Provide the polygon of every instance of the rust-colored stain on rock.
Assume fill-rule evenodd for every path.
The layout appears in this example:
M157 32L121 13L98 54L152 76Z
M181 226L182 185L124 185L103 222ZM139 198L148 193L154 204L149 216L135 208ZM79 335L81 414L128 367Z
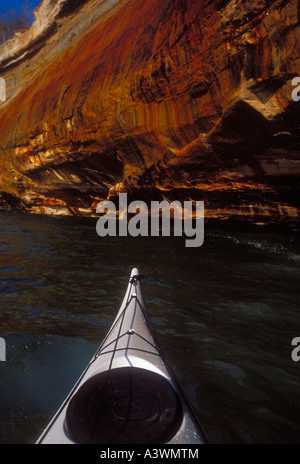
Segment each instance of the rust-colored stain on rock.
M295 226L299 216L298 196L300 165L300 103L292 100L292 79L300 74L300 34L298 1L260 0L249 2L238 0L221 1L191 0L88 0L72 10L72 3L53 19L49 32L8 56L0 46L0 73L8 84L8 100L0 105L0 205L2 209L20 209L39 213L93 215L100 199L117 197L119 191L127 191L132 198L150 201L156 199L205 200L207 217L239 220L268 224L283 223Z

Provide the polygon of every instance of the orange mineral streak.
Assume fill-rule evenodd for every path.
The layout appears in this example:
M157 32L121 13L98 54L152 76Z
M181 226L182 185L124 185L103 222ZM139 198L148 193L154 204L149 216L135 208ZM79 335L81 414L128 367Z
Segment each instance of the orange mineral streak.
M0 107L0 191L4 192L1 206L16 207L35 212L50 213L43 205L60 208L62 214L94 214L97 199L116 197L121 190L151 202L153 191L164 198L203 199L208 203L212 216L228 217L237 216L250 217L254 222L261 215L272 221L292 216L282 214L283 206L295 213L298 209L293 200L293 187L300 172L299 152L299 107L291 99L291 83L293 76L300 74L300 54L298 2L294 0L288 2L264 0L245 2L238 0L221 1L189 0L134 0L106 1L90 0L82 3L82 7L54 20L55 32L42 42L42 47L21 61L11 56L11 64L3 66L3 75L9 82L10 99ZM35 192L34 204L26 195L28 190ZM252 204L261 204L254 210ZM15 89L10 82L17 82Z

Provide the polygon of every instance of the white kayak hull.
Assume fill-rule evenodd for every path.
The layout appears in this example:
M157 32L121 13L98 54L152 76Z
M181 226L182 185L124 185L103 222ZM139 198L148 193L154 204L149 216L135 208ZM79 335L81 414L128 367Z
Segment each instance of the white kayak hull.
M38 440L37 444L73 444L77 443L118 444L149 444L153 443L182 444L203 444L209 442L194 412L187 401L175 378L155 337L144 303L141 288L139 272L135 267L132 272L124 299L116 318L105 339L70 393Z

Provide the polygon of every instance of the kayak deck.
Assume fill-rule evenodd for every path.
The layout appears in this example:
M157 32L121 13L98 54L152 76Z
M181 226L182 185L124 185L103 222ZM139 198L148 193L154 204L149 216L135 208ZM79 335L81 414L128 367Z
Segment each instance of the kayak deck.
M136 268L132 271L124 299L116 318L106 337L74 387L52 420L36 443L125 444L149 444L153 443L194 444L207 443L206 435L177 382L155 336L143 299L140 282L141 278Z

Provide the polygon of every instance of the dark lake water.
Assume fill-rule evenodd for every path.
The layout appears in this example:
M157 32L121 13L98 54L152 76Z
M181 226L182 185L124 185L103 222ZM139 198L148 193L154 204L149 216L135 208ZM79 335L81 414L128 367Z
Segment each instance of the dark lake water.
M300 363L293 362L291 340L300 335L299 286L300 244L297 235L206 230L203 247L186 249L181 237L101 238L96 234L96 219L62 218L0 213L0 336L6 340L6 362L0 362L0 443L34 443L73 385L109 329L122 301L131 269L137 265L145 277L142 285L145 301L160 343L178 378L213 443L300 443Z

